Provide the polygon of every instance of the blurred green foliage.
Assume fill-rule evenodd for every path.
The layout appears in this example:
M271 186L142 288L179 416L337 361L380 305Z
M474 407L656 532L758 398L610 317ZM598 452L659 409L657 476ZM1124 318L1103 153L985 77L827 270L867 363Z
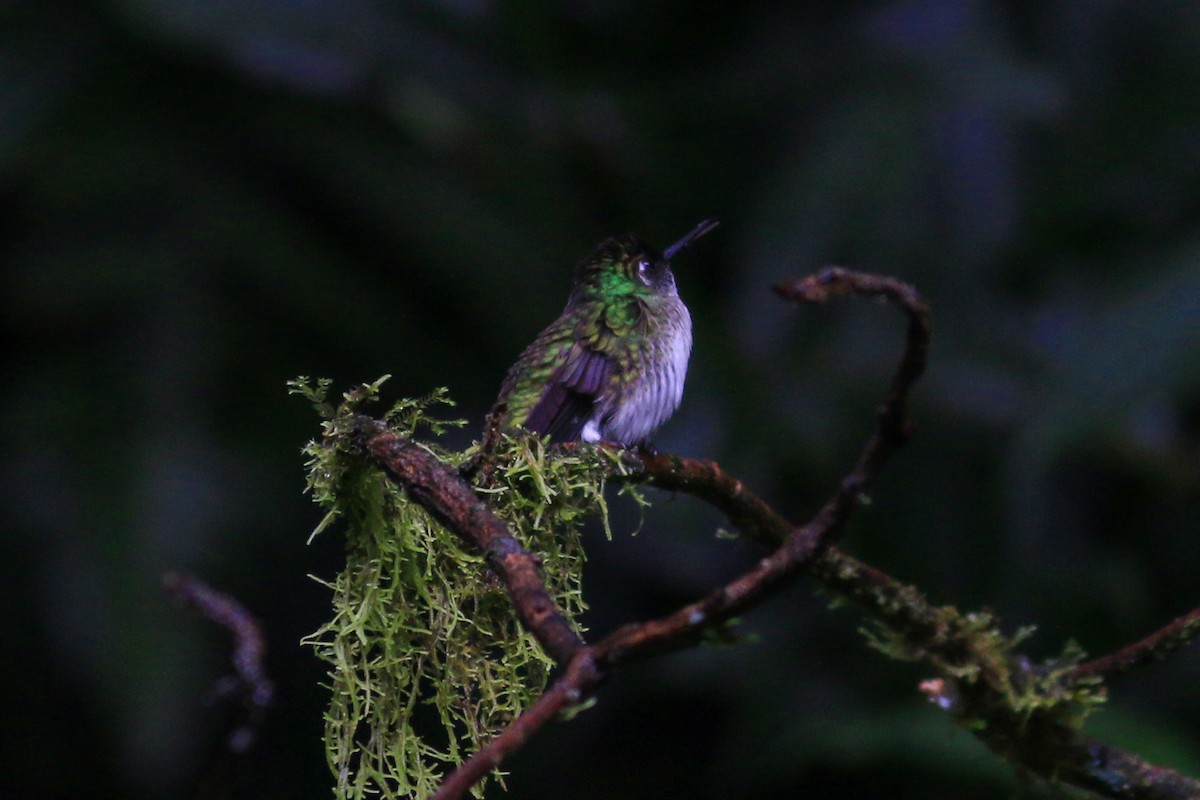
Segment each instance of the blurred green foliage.
M1033 655L1056 653L1069 637L1094 654L1130 641L1198 603L1194 544L1200 483L1200 10L1192 3L929 1L741 4L334 0L8 0L0 5L0 325L9 344L0 407L4 452L3 596L10 643L3 795L52 797L299 796L328 790L321 748L321 666L297 642L327 614L327 598L308 573L328 579L340 568L337 537L303 546L316 518L303 496L301 445L315 434L308 409L283 389L293 374L332 375L341 387L390 371L397 397L447 385L477 427L510 361L563 304L570 265L607 234L633 229L662 244L712 215L723 227L676 270L697 329L685 403L656 444L717 460L794 518L804 518L832 487L867 431L902 329L886 310L848 304L796 311L773 299L768 284L834 262L915 282L935 306L933 364L915 399L916 436L886 475L845 546L944 603L991 608L1012 626L1037 624ZM828 613L803 585L745 621L759 644L685 654L632 670L605 688L598 707L536 742L512 764L516 797L776 796L1010 797L1016 781L918 697L920 673L887 663L861 645L851 611ZM598 632L690 599L757 558L753 545L711 537L720 520L692 502L662 498L637 537L588 542L589 627ZM157 582L166 568L193 571L256 609L268 632L278 697L259 748L236 762L220 759L222 720L204 696L225 667L224 635L168 604ZM1122 681L1095 720L1118 743L1200 773L1200 661L1188 652Z

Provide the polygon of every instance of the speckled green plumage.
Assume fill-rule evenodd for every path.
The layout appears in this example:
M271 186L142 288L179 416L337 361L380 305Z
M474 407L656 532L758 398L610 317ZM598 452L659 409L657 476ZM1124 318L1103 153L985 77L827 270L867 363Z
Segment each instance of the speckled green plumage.
M679 296L666 257L633 235L607 239L588 258L577 264L569 300L561 316L539 334L506 375L491 419L503 429L522 426L560 441L601 439L629 444L642 442L679 406L691 343L691 319ZM667 251L672 254L688 242L711 229L714 223L705 223Z

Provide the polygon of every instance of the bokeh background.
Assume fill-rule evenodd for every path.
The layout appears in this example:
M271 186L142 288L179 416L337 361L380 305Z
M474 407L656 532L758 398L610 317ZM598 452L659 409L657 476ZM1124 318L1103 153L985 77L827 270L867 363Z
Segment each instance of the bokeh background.
M903 322L891 309L851 300L816 309L785 308L768 286L832 262L898 276L921 287L936 310L931 369L915 395L916 437L891 466L844 547L945 603L994 609L1011 628L1036 623L1030 655L1051 657L1071 638L1096 655L1135 639L1200 603L1200 370L1200 4L1171 2L905 0L835 3L556 2L327 0L4 0L0 5L0 326L8 343L0 395L4 702L0 798L321 797L331 786L322 751L323 668L298 641L322 621L329 598L308 575L332 576L341 550L336 532L305 543L320 515L303 494L302 445L319 431L313 409L284 390L295 375L330 376L340 389L390 372L390 399L448 385L475 435L509 362L564 303L571 265L607 234L634 230L663 246L709 215L723 227L676 260L677 279L696 320L696 345L684 405L656 444L719 462L799 521L829 492L867 434L902 338ZM998 798L1046 792L1023 782L918 695L921 667L890 662L864 645L858 615L801 583L743 622L747 644L674 656L621 672L591 711L535 740L512 764L512 796L597 798L851 796ZM593 536L587 578L594 633L689 601L757 558L754 545L713 536L722 521L691 499L659 494L638 535ZM245 601L266 626L277 696L256 749L235 760L220 756L227 723L211 692L228 665L225 635L164 596L160 574L187 569ZM1200 774L1200 653L1187 652L1121 681L1089 730L1166 763ZM637 511L620 502L623 532L637 526Z

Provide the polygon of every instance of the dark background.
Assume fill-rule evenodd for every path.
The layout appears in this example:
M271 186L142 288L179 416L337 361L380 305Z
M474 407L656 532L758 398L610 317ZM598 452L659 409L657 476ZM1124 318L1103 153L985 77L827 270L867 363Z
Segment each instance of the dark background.
M656 444L717 461L799 520L831 490L868 432L904 331L898 314L866 302L788 309L769 292L770 283L835 262L915 282L936 309L931 369L914 396L917 436L890 467L844 547L944 603L994 609L1010 627L1038 625L1027 652L1047 658L1072 638L1095 655L1138 638L1200 602L1196 540L1200 463L1200 4L1169 2L968 2L964 0L828 3L547 2L310 0L0 1L0 327L9 344L0 393L4 647L0 798L325 797L331 783L322 754L323 668L299 642L328 612L328 593L306 575L332 576L341 550L336 532L304 545L320 514L303 494L302 444L318 432L318 418L284 386L296 374L333 377L339 390L390 372L389 399L448 385L475 435L509 362L564 303L571 265L607 234L634 230L663 246L711 215L723 226L676 261L677 280L696 321L696 342L685 402ZM513 797L1012 797L1022 782L915 692L928 669L889 661L863 645L859 616L800 584L743 622L757 643L684 654L626 670L602 690L598 707L536 739L511 765ZM760 555L751 543L714 539L720 520L693 500L661 495L638 536L629 504L614 542L594 535L586 579L594 634L695 598ZM236 761L217 760L225 724L210 691L228 665L225 635L164 596L158 578L166 569L188 569L244 600L265 624L277 697L257 748ZM1088 730L1156 759L1200 774L1200 656L1189 651L1119 682Z

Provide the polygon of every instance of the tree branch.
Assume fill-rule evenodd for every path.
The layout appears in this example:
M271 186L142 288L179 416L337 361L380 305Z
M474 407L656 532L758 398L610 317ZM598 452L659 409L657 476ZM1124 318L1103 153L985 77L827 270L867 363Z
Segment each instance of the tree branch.
M503 581L520 621L535 637L546 653L561 667L585 644L543 583L537 557L517 542L506 524L457 472L420 445L391 431L384 423L360 414L349 417L349 437L353 445L364 453L436 519L485 556L489 565Z
M597 666L590 648L583 648L569 663L564 673L534 704L447 777L429 800L448 800L465 796L467 792L501 764L503 760L521 748L530 736L559 715L578 703L603 681L604 676Z
M237 753L246 751L254 742L263 711L271 704L274 689L263 665L266 648L264 636L260 625L241 602L232 596L214 589L202 580L186 574L168 572L162 576L163 585L169 592L195 608L207 618L227 629L233 638L234 648L232 659L235 672L220 694L240 698L249 709L249 718L229 736L228 742L230 751Z
M1160 660L1189 643L1200 633L1200 609L1196 609L1178 618L1152 634L1111 654L1080 664L1065 674L1065 679L1077 681L1086 678L1105 677L1121 674L1147 663Z
M662 618L621 627L576 657L572 667L585 660L588 670L571 669L546 693L546 702L536 704L453 773L434 797L458 797L553 716L547 709L559 707L563 697L585 697L604 679L609 669L627 661L638 660L691 646L728 620L755 607L782 588L827 547L843 527L867 486L877 477L887 457L907 439L906 403L908 390L924 369L929 339L928 309L913 288L892 279L834 268L777 290L787 298L812 302L843 292L882 296L901 305L911 317L906 347L874 435L868 442L857 463L810 523L795 528L772 511L763 501L714 464L671 455L641 453L642 469L631 477L666 489L696 493L725 512L733 523L760 540L769 542L778 548L751 570L704 598Z
M1065 758L1060 765L1059 777L1063 781L1103 796L1123 800L1194 800L1200 796L1200 783L1171 769L1151 764L1137 756L1083 736L1070 753L1073 758Z
M586 645L551 599L540 579L536 556L523 549L500 520L457 473L420 446L392 433L382 424L361 416L352 417L352 438L359 447L438 520L483 552L505 584L520 618L564 672L540 699L446 778L435 798L458 798L562 711L590 695L618 665L693 645L734 617L752 609L804 572L829 589L852 600L894 637L889 646L894 655L928 662L946 676L923 685L927 694L971 726L988 747L1013 763L1050 780L1060 780L1113 798L1145 800L1200 796L1200 782L1077 734L1078 698L1069 691L1083 679L1124 670L1177 648L1200 630L1200 610L1114 655L1052 674L1029 667L1011 654L1011 641L1000 633L991 614L963 614L951 607L933 607L919 591L831 547L864 492L910 432L906 409L909 389L925 368L930 332L927 307L912 287L889 278L835 268L775 287L780 296L798 302L817 302L845 293L882 297L901 307L909 317L906 344L875 430L853 467L809 523L795 527L717 464L669 454L639 453L640 466L628 479L694 495L721 510L746 536L775 549L750 570L701 599L663 617L620 627L593 645Z

